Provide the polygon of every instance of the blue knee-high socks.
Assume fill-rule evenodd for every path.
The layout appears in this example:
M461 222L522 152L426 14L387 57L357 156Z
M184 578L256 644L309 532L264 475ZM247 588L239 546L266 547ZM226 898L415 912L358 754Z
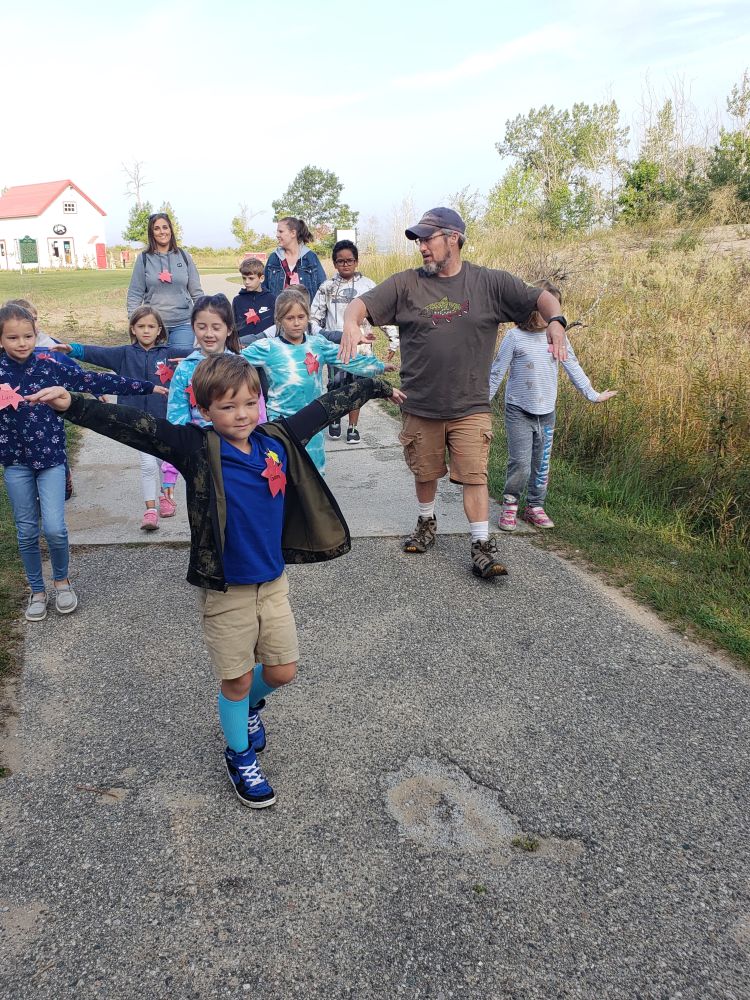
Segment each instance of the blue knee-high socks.
M277 689L272 687L265 682L263 678L263 668L261 663L255 665L253 672L253 678L249 694L249 703L254 709L262 699Z
M276 690L265 682L263 678L261 664L256 664L253 670L253 677L250 690L246 697L238 701L229 700L220 692L218 696L218 710L221 727L228 747L238 753L244 752L249 747L248 732L248 716L251 705L254 709L264 697Z
M227 698L220 692L218 696L218 706L219 718L226 742L228 747L236 752L241 753L249 748L248 729L249 697L247 696L239 701L233 701Z

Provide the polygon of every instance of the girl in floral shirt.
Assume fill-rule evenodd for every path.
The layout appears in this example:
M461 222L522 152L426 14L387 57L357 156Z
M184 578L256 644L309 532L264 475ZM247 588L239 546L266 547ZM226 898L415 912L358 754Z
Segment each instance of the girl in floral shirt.
M61 418L47 405L29 405L23 398L51 386L61 385L69 389L94 394L142 395L164 390L155 387L153 383L69 368L49 358L35 355L36 329L33 317L26 309L16 305L0 307L0 462L4 468L4 479L15 521L20 553L31 592L25 618L38 622L47 616L47 602L39 542L39 514L52 563L56 610L63 615L76 610L78 600L68 577L69 551L64 512L65 482L65 430Z

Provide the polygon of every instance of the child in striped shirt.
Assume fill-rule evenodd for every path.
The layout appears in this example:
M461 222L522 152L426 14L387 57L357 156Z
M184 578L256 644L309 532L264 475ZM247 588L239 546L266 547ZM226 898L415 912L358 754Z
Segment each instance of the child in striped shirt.
M526 502L522 518L536 527L551 528L555 525L544 510L549 478L550 457L554 432L559 363L563 366L576 389L591 402L603 402L617 395L616 391L597 392L581 367L569 342L566 343L568 356L566 361L556 362L548 349L545 323L538 311L533 311L526 324L506 332L491 368L490 379L490 401L494 398L505 375L509 372L505 395L505 421L508 451L508 460L502 510L498 527L509 532L516 528L520 495L526 490ZM550 292L562 303L561 291L547 280L534 285Z

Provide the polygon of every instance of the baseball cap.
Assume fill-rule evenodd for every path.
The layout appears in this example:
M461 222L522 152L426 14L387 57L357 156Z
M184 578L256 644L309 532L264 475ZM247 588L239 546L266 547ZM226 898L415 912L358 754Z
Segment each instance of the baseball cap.
M419 238L431 236L436 229L447 229L465 235L465 223L457 212L447 207L437 207L429 210L422 216L418 223L405 231L406 239L413 240Z

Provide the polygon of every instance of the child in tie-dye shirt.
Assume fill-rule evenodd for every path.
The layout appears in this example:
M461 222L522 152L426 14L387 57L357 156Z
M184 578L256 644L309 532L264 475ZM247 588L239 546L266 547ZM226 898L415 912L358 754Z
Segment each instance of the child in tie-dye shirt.
M337 362L338 346L321 335L310 333L310 306L308 296L293 287L282 292L277 298L275 308L276 337L261 339L242 350L241 354L255 366L264 369L268 377L269 387L266 404L269 419L293 414L323 394L323 365L334 365L358 375L371 376L383 373L385 364L374 356L358 355L344 365ZM321 431L308 442L307 450L322 475L325 469L325 452L324 435Z

